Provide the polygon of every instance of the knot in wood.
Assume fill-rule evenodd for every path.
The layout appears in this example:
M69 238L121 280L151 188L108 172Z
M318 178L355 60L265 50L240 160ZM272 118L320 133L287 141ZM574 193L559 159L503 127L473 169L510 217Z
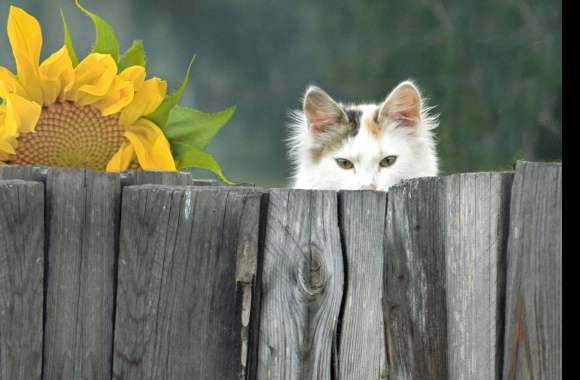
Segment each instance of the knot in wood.
M328 270L323 256L318 248L311 245L309 254L305 255L305 257L300 268L298 277L300 288L305 295L312 297L322 293L328 281Z

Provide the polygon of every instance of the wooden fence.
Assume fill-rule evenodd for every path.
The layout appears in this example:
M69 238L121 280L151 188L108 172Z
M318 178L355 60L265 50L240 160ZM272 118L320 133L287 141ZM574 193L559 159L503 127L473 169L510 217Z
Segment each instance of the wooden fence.
M540 379L561 379L562 164L518 162L514 172L464 174L412 180L385 192L357 191L338 192L217 186L214 182L196 181L187 173L130 172L119 175L80 170L21 167L0 167L0 380L59 379Z

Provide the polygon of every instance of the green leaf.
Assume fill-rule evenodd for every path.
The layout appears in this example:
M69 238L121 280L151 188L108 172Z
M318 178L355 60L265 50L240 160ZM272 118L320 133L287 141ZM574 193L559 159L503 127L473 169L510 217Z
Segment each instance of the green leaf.
M118 66L118 71L120 72L126 68L132 66L146 66L146 59L143 42L140 40L135 40L130 48L129 48L123 53L119 59Z
M215 113L206 113L187 107L176 106L172 111L169 116L168 122L163 132L169 140L180 142L202 149L205 148L218 131L231 119L236 110L236 106L232 106L223 111Z
M230 185L234 185L235 183L225 177L220 166L219 165L212 155L202 150L195 147L180 143L172 143L171 145L177 165L177 169L180 170L188 168L196 168L208 170L212 172L220 178L224 182Z
M72 62L73 67L76 67L78 64L78 58L74 50L70 33L68 26L66 22L63 10L61 8L60 12L64 30L64 42L67 49Z
M189 77L191 68L193 63L195 59L195 54L191 60L182 82L178 89L171 95L167 96L156 110L151 114L146 116L146 118L153 122L161 128L163 129L167 124L168 119L171 111L179 102L183 93L189 82Z
M119 52L119 43L111 26L101 18L80 5L79 0L75 0L77 7L84 13L91 18L95 26L96 34L96 38L94 47L92 51L93 53L110 54L117 63Z

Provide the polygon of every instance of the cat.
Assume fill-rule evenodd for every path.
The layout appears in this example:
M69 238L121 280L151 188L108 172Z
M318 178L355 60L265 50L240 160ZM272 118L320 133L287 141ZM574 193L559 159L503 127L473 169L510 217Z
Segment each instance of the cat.
M308 86L303 99L303 111L291 111L289 146L289 155L293 168L292 187L297 189L346 190L370 190L385 191L405 179L438 175L438 160L433 131L438 125L438 115L428 114L433 107L425 107L425 102L418 88L412 80L402 82L394 88L381 104L371 104L349 105L336 102L321 87Z

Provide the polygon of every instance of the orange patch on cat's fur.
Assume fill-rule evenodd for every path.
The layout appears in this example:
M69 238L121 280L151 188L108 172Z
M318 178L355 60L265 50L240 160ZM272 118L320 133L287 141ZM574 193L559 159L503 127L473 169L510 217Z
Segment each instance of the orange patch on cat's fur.
M363 123L365 128L376 138L378 138L381 130L379 125L373 120L372 119L370 120L365 120Z

